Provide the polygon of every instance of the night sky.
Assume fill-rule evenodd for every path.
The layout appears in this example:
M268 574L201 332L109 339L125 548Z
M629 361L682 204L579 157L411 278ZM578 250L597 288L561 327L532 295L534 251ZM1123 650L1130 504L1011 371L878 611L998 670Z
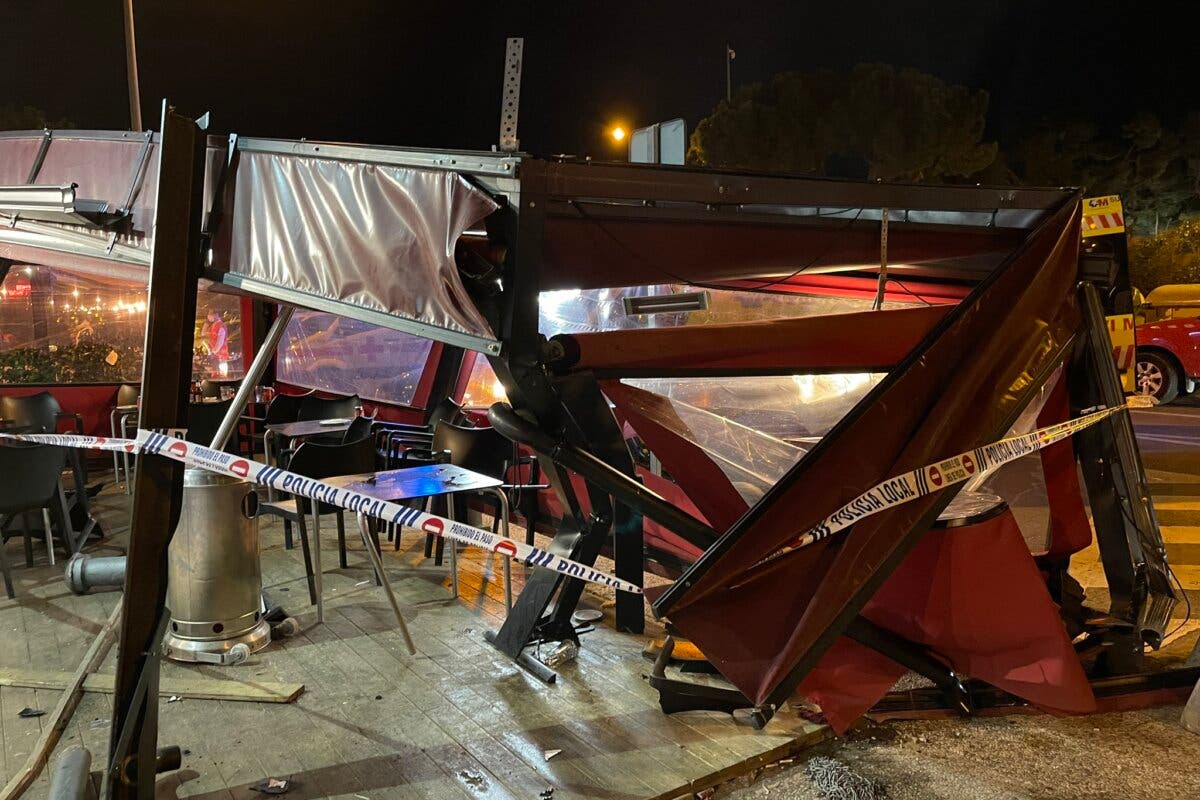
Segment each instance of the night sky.
M1076 109L1111 127L1138 110L1153 110L1169 120L1200 106L1196 59L1200 52L1200 2L1146 3L968 0L952 2L616 2L496 2L492 4L342 0L134 0L144 121L156 127L163 96L187 113L212 112L216 132L434 147L486 149L497 141L504 37L519 34L526 38L519 132L523 149L540 154L616 155L603 133L615 121L631 127L682 115L691 129L724 96L724 43L729 40L738 55L733 65L735 87L786 69L845 68L864 60L919 68L951 81L990 91L989 135L1004 136L1048 112ZM128 128L120 0L1 0L6 67L0 104L33 105L84 128Z

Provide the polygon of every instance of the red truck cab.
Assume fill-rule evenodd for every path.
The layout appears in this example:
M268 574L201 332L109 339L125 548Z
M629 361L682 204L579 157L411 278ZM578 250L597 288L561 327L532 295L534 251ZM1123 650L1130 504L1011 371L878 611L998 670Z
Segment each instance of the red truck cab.
M1200 284L1177 284L1158 287L1147 295L1145 303L1138 309L1138 319L1135 329L1136 351L1135 385L1137 393L1152 395L1162 403L1170 402L1180 395L1193 393L1200 382Z

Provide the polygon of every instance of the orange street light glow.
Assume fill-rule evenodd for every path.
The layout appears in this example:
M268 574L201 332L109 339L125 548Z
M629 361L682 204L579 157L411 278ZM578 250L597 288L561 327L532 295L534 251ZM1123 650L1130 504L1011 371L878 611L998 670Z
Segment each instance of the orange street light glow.
M619 142L623 140L626 136L626 132L623 127L618 126L613 128L610 133L613 139Z

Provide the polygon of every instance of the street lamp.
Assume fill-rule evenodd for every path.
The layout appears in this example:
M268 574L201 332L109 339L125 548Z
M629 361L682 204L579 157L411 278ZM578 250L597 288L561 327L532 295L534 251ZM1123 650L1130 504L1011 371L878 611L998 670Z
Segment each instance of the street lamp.
M610 130L610 135L615 142L620 142L624 140L627 134L624 128L620 126L615 126Z

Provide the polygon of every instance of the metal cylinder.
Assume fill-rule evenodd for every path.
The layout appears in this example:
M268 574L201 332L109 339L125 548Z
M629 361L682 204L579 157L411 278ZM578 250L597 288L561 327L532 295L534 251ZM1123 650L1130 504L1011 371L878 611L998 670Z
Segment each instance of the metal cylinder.
M89 786L90 767L92 757L90 751L81 747L70 747L55 762L47 796L51 800L83 800Z
M167 605L172 616L164 642L165 655L178 661L221 663L236 645L245 644L252 653L268 644L271 629L262 612L258 525L256 517L257 497L250 483L201 469L185 470L182 513L169 549Z
M95 557L77 553L68 560L65 572L65 581L69 589L76 594L83 594L92 589L104 588L115 589L123 587L126 564L126 556L104 557Z

